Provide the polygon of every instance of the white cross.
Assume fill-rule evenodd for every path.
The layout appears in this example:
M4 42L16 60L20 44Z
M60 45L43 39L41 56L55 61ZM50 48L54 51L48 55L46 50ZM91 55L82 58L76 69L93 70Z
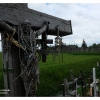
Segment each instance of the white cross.
M97 95L98 87L96 85L97 81L96 80L96 72L94 67L93 70L93 83L89 85L94 88L94 97L98 96Z

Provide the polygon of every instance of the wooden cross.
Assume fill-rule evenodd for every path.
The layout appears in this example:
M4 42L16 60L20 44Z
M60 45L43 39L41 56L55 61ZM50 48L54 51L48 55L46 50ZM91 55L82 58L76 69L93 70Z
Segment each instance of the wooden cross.
M84 87L84 75L81 69L80 72L80 77L79 78L81 82L82 91L82 95L84 98L85 95L83 85Z
M77 96L80 94L77 95L77 89L77 84L78 78L76 78L72 81L68 82L68 80L66 79L64 79L64 84L62 84L63 90L63 96ZM73 87L75 87L75 89L73 89L70 91L69 87L72 87L73 85L73 84L76 85L76 86Z
M13 73L13 69L11 68L7 68L9 67L8 62L7 60L6 63L6 68L3 68L3 72L7 75L7 77L8 89L10 89L9 77L9 73Z
M41 45L41 50L39 52L42 56L42 62L46 62L46 55L50 54L49 53L49 51L47 51L47 44L52 44L53 42L53 40L52 39L48 39L47 41L47 35L46 31L43 35L42 33L42 39L37 39L37 43L40 43Z
M13 28L18 26L19 23L24 21L25 20L29 20L31 22L32 28L32 29L36 31L42 27L45 20L50 22L49 27L49 28L48 32L42 34L42 40L38 40L36 41L40 41L42 45L42 61L45 62L46 60L46 56L44 52L43 54L43 50L46 50L46 44L50 42L51 44L52 42L52 40L48 40L46 39L46 35L52 35L56 36L56 28L59 24L59 36L64 36L72 34L72 31L71 20L64 20L50 15L46 14L33 10L32 10L28 8L26 3L1 3L0 6L0 31L2 31L1 38L3 39L3 33L6 31L11 34L14 32ZM10 92L8 96L25 96L25 92L21 78L20 78L15 82L13 82L14 78L16 78L20 73L20 69L19 56L18 58L19 53L19 49L12 44L10 46L11 49L9 53L10 53L9 58L9 66L7 67L13 68L13 70L14 72L9 74L8 76L10 83ZM3 57L3 63L6 63L5 57L5 53L2 49ZM5 26L6 25L1 22L3 21L8 25L6 26L12 26L8 28ZM6 80L4 80L4 85L6 88L7 84ZM6 64L4 64L3 67L6 68ZM4 78L5 79L6 75L4 73ZM3 42L2 40L2 44L3 44ZM4 44L2 47L3 48Z
M96 72L94 67L93 70L93 83L89 85L92 87L93 87L94 93L94 97L97 97L98 96L97 91L98 93L97 85L96 84L98 83L96 79ZM92 96L93 96L93 95L92 94Z

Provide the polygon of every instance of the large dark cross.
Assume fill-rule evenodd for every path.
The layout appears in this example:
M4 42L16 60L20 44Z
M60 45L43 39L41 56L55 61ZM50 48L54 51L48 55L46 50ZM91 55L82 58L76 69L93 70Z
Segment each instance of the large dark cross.
M37 43L40 43L41 45L41 50L39 52L42 56L42 62L46 62L46 57L49 53L49 51L47 51L47 44L52 44L53 42L53 40L51 39L47 39L47 33L46 31L43 35L42 33L42 39L37 39Z
M26 3L18 4L20 3L1 3L0 6L0 22L1 20L3 21L8 25L14 28L14 27L18 27L18 25L19 23L24 21L25 20L29 20L31 22L32 28L32 29L37 31L39 29L42 27L44 22L46 21L50 22L48 30L44 33L42 35L42 39L36 41L40 41L42 45L41 53L42 55L42 61L45 62L46 60L46 54L48 54L49 53L45 52L46 50L46 46L48 42L52 43L52 40L47 40L46 36L48 35L52 35L56 36L57 35L56 30L56 28L59 24L59 36L64 36L72 34L72 31L71 20L64 20L60 18L55 17L50 15L39 12L28 8ZM4 78L4 88L6 89L10 89L10 92L4 96L25 96L25 92L21 78L13 82L14 78L15 78L21 73L20 69L19 56L19 49L17 47L10 43L9 44L7 47L6 52L3 51L5 51L4 48L5 42L6 41L2 40L2 48L3 60ZM13 30L12 29L10 30L4 27L2 27L2 23L0 23L0 30L2 34L1 33L1 38L3 39L5 31L9 31L11 34ZM6 64L6 55L8 58L8 64ZM7 83L7 78L9 78L9 83ZM9 69L11 69L14 71L9 71ZM6 71L7 73L4 72ZM10 86L7 85L9 84ZM10 56L7 56L8 55ZM10 74L7 74L8 73Z

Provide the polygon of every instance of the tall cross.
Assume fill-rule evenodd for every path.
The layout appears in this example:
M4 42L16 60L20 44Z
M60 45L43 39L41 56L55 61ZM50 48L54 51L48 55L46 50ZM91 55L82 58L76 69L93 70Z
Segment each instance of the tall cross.
M0 6L0 32L1 30L3 34L6 31L11 34L13 34L14 30L11 28L18 27L18 26L19 23L24 21L25 20L29 20L31 22L32 28L32 29L36 31L40 29L43 25L44 21L48 21L50 22L49 26L49 30L43 33L42 38L42 39L38 41L40 41L42 45L42 51L41 49L42 59L43 57L42 61L45 62L46 60L46 56L47 52L43 52L45 49L46 51L46 45L48 42L52 43L52 40L47 40L46 36L48 35L52 35L56 36L56 28L59 24L60 31L59 32L59 36L63 36L70 35L73 33L72 30L71 20L66 20L59 18L46 14L33 10L28 8L26 3L1 3ZM24 96L25 94L25 93L22 81L20 78L18 80L16 84L16 82L14 83L12 82L14 78L15 78L19 75L20 71L19 56L18 58L19 51L17 47L14 47L14 45L10 45L11 51L10 50L10 55L9 57L10 61L9 63L11 68L13 68L14 72L11 74L10 74L8 78L10 79L10 91L11 89L9 96ZM5 57L5 53L2 49L3 53L3 62L6 63ZM4 85L7 86L6 81L4 81ZM4 68L6 68L6 65L3 65ZM4 79L6 76L7 75L4 75ZM11 26L12 27L8 27L8 26ZM6 27L5 25L8 25ZM1 38L3 38L2 35ZM15 38L17 38L16 35ZM4 46L3 44L2 47ZM5 24L3 23L7 23Z
M89 85L92 87L93 87L94 93L94 97L97 97L98 95L97 91L98 93L98 91L96 83L97 84L98 83L96 79L96 72L94 67L93 70L93 83Z

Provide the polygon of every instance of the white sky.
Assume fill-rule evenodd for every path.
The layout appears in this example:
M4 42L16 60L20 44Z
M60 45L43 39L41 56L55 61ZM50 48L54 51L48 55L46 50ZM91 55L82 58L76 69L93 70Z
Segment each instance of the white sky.
M97 0L93 1L87 0L88 1L78 0L67 0L67 2L61 3L63 0L55 0L55 3L54 0L50 0L44 1L45 0L37 1L32 0L25 1L21 1L21 2L18 0L18 2L23 3L27 3L28 1L28 6L31 10L32 9L49 14L66 20L71 20L73 33L74 34L63 37L63 42L67 44L67 45L70 44L78 44L76 45L81 46L83 39L85 40L88 46L92 45L94 43L98 44L99 42L100 44L100 2ZM48 36L49 39L53 39L56 37L52 37ZM17 3L17 2L13 2L13 3ZM12 3L12 1L10 2ZM0 44L1 46L1 42ZM1 51L1 47L0 49ZM42 3L39 3L40 2Z

